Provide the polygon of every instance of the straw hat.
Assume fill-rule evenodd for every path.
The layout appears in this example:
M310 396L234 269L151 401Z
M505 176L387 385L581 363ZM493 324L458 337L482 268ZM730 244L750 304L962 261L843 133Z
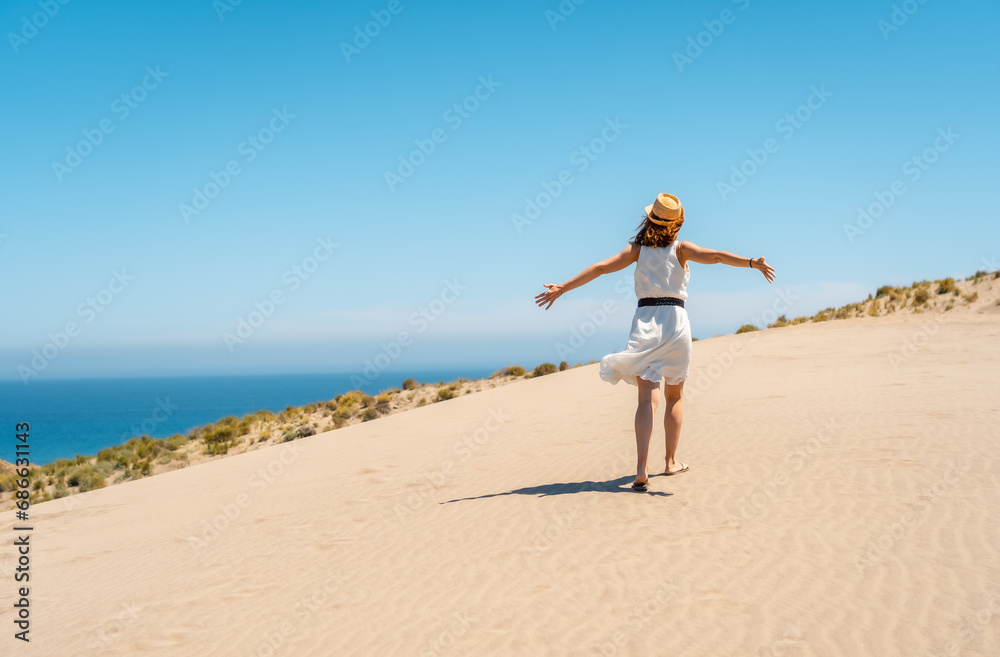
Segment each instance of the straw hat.
M660 193L654 203L645 208L645 212L649 220L654 223L663 226L669 226L684 220L684 210L678 198L670 194L664 193Z

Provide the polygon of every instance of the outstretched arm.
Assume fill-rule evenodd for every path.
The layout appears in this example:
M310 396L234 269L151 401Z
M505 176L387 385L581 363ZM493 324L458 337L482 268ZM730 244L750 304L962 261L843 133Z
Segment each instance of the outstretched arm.
M682 265L689 261L704 264L725 264L735 267L752 268L761 272L769 283L775 279L775 270L768 264L763 257L757 258L751 258L740 256L727 252L703 248L690 242L679 242L678 247L678 256Z
M603 261L590 266L579 274L562 285L552 284L543 284L548 289L535 297L536 304L540 307L544 306L546 310L552 305L557 298L567 291L580 287L604 274L616 272L636 262L640 248L634 244L630 244L619 253Z

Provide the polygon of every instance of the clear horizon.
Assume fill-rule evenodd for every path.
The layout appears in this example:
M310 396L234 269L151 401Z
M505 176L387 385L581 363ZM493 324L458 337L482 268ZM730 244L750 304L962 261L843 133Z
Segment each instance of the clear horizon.
M863 299L878 287L997 270L1000 231L992 201L1000 133L996 120L999 6L982 0L949 3L889 2L810 5L732 0L672 7L650 2L441 7L402 0L285 6L185 0L169 5L106 7L58 0L15 1L0 9L6 44L0 70L12 91L0 110L9 130L1 174L8 187L0 202L0 300L7 311L0 332L0 380L359 372L378 358L385 373L495 363L587 362L624 347L634 304L630 268L569 293L546 312L533 305L543 283L562 282L621 249L634 233L642 207L663 190L681 197L688 216L679 239L770 261L779 274L772 287L748 270L693 265L688 306L695 337L708 338L778 314L800 316Z

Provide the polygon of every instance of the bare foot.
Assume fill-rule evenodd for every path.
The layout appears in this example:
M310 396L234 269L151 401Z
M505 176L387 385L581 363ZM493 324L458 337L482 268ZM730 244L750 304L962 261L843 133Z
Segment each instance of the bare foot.
M665 472L667 476L678 474L685 472L689 470L689 465L676 461L671 462L673 463L668 463Z

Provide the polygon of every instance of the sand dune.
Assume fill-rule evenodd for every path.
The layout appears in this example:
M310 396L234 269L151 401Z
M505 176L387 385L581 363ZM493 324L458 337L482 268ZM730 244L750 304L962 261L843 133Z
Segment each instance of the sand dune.
M242 455L37 505L32 509L32 643L27 647L10 638L12 607L3 605L4 655L664 655L996 655L1000 640L1000 315L968 312L849 319L722 337L696 343L680 456L693 469L680 477L653 476L649 494L632 493L634 387L606 385L593 365L526 381ZM0 551L5 593L12 592L13 552ZM652 460L662 465L662 436L656 436ZM14 525L13 513L3 513L3 527Z

